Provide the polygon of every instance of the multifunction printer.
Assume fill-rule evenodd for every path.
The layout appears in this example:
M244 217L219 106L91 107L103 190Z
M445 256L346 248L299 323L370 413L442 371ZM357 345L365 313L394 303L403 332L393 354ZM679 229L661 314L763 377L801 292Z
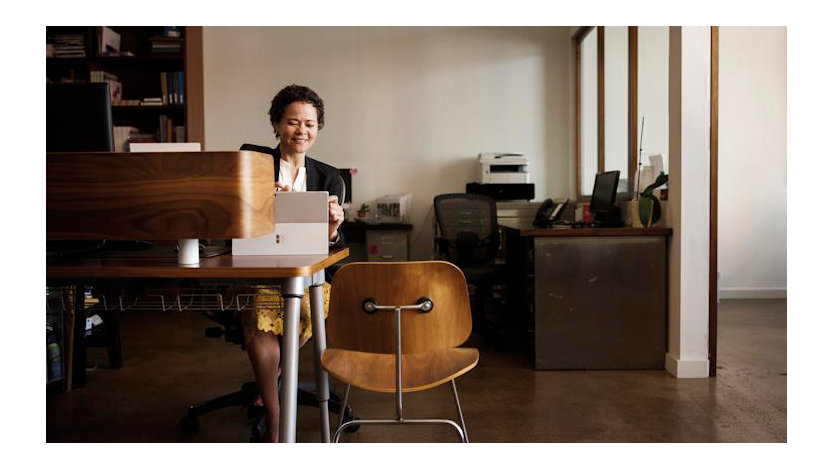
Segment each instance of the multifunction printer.
M522 184L529 183L530 179L528 171L528 158L521 154L517 153L479 153L479 160L481 168L480 184Z

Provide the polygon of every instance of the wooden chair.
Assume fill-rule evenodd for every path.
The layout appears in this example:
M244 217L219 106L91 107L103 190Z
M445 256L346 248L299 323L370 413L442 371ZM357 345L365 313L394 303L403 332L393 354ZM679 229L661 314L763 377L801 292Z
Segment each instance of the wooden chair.
M455 428L463 442L469 442L454 379L474 368L480 359L478 349L457 347L469 337L472 326L466 281L459 268L445 261L389 263L351 263L339 270L333 278L329 314L326 330L329 345L321 357L322 366L334 377L346 384L341 406L346 405L351 385L370 391L395 394L396 419L357 419L339 424L332 442L338 442L341 433L350 426L369 424L448 424ZM402 408L402 394L436 387L450 381L460 422L443 419L405 419Z

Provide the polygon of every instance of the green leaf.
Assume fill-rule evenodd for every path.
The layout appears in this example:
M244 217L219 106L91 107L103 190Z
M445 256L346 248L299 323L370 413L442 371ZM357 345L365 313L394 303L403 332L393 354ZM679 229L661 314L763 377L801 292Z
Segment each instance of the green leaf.
M644 194L640 196L638 204L639 208L639 215L641 224L647 228L650 224L649 219L651 218L651 225L659 221L661 213L661 207L660 202L656 197L650 194L648 195Z
M667 183L669 178L667 173L661 172L656 179L655 182L648 186L643 190L641 194L645 196L650 196L656 188L663 185Z

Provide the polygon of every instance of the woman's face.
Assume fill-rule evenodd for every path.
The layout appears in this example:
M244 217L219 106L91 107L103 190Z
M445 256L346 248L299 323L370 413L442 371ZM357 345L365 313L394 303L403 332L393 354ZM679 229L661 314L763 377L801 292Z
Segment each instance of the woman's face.
M277 123L273 123L276 133L280 140L280 147L286 152L297 154L305 154L315 141L317 135L318 127L317 112L314 106L308 103L299 101L289 104L285 109L281 120Z

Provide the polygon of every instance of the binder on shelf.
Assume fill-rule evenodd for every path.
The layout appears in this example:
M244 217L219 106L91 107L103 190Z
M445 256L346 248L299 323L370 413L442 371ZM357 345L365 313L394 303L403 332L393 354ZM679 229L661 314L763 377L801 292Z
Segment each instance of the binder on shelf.
M161 72L160 75L161 95L163 99L163 104L168 106L169 102L166 72Z
M159 136L158 138L158 142L167 142L167 135L166 137L167 126L166 121L167 119L165 115L160 115L158 119L158 132Z
M168 85L167 90L168 88L168 98L169 104L173 104L175 103L174 96L174 89L172 77L172 73L168 72L166 72L166 78Z
M178 81L176 77L175 72L172 72L168 74L171 78L171 85L172 83L171 92L171 104L178 104L178 91L177 89L178 85Z
M179 99L178 104L184 104L184 97L185 99L184 90L184 72L180 71L179 73L178 71L178 87Z

